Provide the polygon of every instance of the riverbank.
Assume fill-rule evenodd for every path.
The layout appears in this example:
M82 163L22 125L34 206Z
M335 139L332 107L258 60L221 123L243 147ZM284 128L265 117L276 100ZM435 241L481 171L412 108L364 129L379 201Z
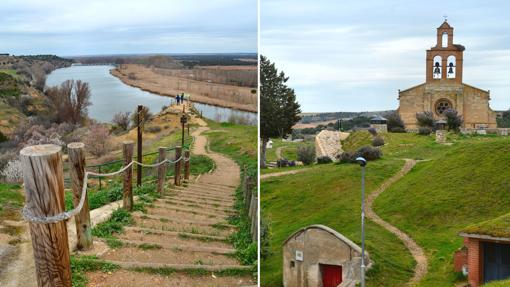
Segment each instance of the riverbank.
M150 69L140 65L129 64L127 65L121 65L120 67L110 70L111 75L115 76L125 84L149 92L163 96L174 97L178 94L183 93L190 94L193 102L195 102L250 112L257 113L257 94L252 88L205 82L155 73Z

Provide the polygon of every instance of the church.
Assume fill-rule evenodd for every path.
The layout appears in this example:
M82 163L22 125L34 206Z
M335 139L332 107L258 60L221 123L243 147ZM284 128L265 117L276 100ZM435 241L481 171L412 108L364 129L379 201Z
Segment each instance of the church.
M496 128L496 114L489 106L490 92L467 84L462 82L463 68L463 53L466 47L453 43L453 27L445 20L437 30L437 45L426 51L426 82L399 92L399 106L398 110L407 130L417 130L416 114L427 111L432 112L436 120L444 119L443 113L449 109L455 109L464 119L463 129L479 129Z

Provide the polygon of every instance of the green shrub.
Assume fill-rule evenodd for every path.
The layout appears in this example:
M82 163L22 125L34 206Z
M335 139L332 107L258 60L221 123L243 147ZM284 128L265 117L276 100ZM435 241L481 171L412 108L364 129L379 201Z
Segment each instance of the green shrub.
M339 157L339 162L342 163L350 163L354 162L355 157L355 153L353 152L344 151Z
M432 112L428 111L425 112L417 113L416 114L416 118L418 125L418 126L423 127L433 128L434 126L434 120Z
M406 133L406 132L405 128L401 127L393 127L389 129L390 132L395 133Z
M332 161L332 159L330 157L326 156L322 156L317 158L317 163L320 164L324 164L331 163Z
M377 136L377 134L378 134L376 129L372 127L370 127L369 129L368 127L368 132L373 136Z
M387 120L387 126L390 131L394 132L393 129L398 130L405 130L404 122L402 120L398 112L396 111L394 111L386 116Z
M376 147L380 146L384 146L385 142L383 138L379 136L375 137L374 137L372 141L372 146Z
M427 136L431 134L432 133L432 129L429 127L420 127L418 130L418 134Z
M297 156L298 160L303 162L303 164L308 165L312 164L315 160L315 148L311 146L299 146L297 150Z
M443 113L446 118L448 130L459 131L459 130L463 123L463 119L461 115L459 115L457 111L453 109L448 109Z
M376 160L380 158L382 155L382 154L381 150L375 147L367 146L365 146L356 151L355 157L354 160L357 157L362 157L366 159L368 161Z
M130 213L126 210L122 208L117 208L112 214L108 220L97 225L92 229L92 234L95 236L105 238L111 238L114 233L122 233L124 226L133 224L134 221Z

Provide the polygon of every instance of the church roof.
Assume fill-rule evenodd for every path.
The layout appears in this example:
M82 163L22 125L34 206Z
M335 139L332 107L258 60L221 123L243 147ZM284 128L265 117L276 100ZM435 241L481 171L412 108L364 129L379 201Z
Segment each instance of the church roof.
M444 29L442 28L447 29L453 29L446 20L437 28L440 29Z

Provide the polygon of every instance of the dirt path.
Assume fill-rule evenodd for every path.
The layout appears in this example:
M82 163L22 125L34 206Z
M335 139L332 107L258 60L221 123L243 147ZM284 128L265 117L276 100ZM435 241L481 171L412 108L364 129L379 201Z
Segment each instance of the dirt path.
M307 168L300 168L302 169L298 169L286 171L272 173L260 175L260 179L267 179L267 178L283 176L288 175L295 174L303 172L307 170Z
M390 186L408 173L416 164L416 160L409 159L405 159L405 163L402 169L396 174L385 182L375 191L369 195L366 201L366 213L367 217L376 223L397 236L401 240L402 240L413 256L416 262L414 275L408 283L410 285L415 285L427 274L427 258L422 248L408 235L389 223L380 218L373 209L373 204L377 197Z
M198 179L182 186L170 185L163 196L147 207L147 213L133 212L135 224L126 228L124 233L116 235L124 245L119 248L111 249L103 253L100 258L119 265L123 268L110 274L95 271L87 274L90 281L88 286L210 286L243 286L254 285L250 273L251 266L242 266L235 257L235 249L227 239L237 228L228 223L228 217L236 212L233 206L235 190L240 182L240 169L234 161L223 155L211 152L207 149L207 138L202 134L209 129L204 121L195 118L200 127L191 134L195 137L192 155L208 155L216 164L213 172L201 175ZM164 276L142 272L133 272L131 268L137 268L157 270L166 269L181 271L169 276ZM243 275L230 274L231 270L246 271ZM220 276L220 271L226 271L224 276Z

